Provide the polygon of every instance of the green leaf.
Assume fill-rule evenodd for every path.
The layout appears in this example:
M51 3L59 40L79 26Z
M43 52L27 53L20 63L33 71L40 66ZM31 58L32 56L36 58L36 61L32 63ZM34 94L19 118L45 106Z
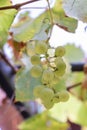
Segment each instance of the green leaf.
M46 40L49 38L48 32L49 33L51 26L49 23L49 20L48 22L44 22L41 27L40 31L34 36L33 40L39 40L37 41Z
M84 58L84 53L80 47L77 47L73 44L68 44L65 46L66 52L65 57L68 61L73 63L78 62L82 62Z
M21 24L19 20L18 24L16 26L12 27L12 31L14 35L14 40L19 42L23 41L21 42L26 42L32 39L39 40L46 40L49 36L49 32L51 27L52 29L52 25L50 25L51 21L51 17L49 12L47 9L45 12L36 18L34 19L30 18L30 17L26 20L24 20ZM71 32L75 32L75 30L77 27L77 20L67 17L66 17L62 7L61 0L56 0L56 2L53 8L51 9L53 17L54 24L56 24L60 27L61 27L67 31Z
M7 39L9 29L12 23L17 12L15 9L11 9L7 10L0 10L0 47L2 47L5 43ZM10 0L0 0L0 7L8 6L12 4L11 3Z
M85 102L83 102L79 100L73 96L70 96L69 102L68 100L66 103L59 103L57 104L50 110L51 114L52 117L62 122L66 122L67 120L68 119L73 122L79 124L83 126L87 126L87 115L86 117L87 113L87 103Z
M18 41L19 42L24 41L22 42L26 42L34 38L37 39L38 39L38 36L40 40L44 39L46 39L48 37L45 31L49 28L49 24L48 20L47 23L44 23L46 18L47 19L49 20L49 16L48 13L45 13L41 15L35 19L31 19L29 18L21 24L18 23L18 26L13 27L12 29L14 36L14 40ZM41 39L40 38L41 36Z
M31 77L30 73L28 68L23 68L25 69L20 69L16 75L15 81L16 93L16 99L22 101L28 101L34 99L33 92L34 87L37 85L41 84L41 82L39 78L38 79Z
M52 10L52 12L54 20L55 23L62 28L67 31L74 33L76 28L77 28L77 24L78 24L77 20L76 20L65 15L65 13L62 7L62 0L56 0L55 4Z
M74 84L81 83L83 81L84 77L84 73L82 72L77 73L79 72L77 72L73 72L75 73L70 73L68 77L67 75L66 83L69 87L70 86ZM76 97L80 100L80 99L82 96L82 90L81 85L78 85L78 86L71 89L71 92L75 94ZM84 94L84 96L85 96L85 95Z
M67 15L76 19L80 20L84 22L87 22L87 0L77 0L79 1L75 0L63 0L63 7Z
M31 118L27 120L20 125L19 124L19 129L22 130L50 130L48 129L53 130L67 130L69 127L67 123L62 123L55 120L48 115L47 112L43 112L42 114L38 114L35 116L34 116Z

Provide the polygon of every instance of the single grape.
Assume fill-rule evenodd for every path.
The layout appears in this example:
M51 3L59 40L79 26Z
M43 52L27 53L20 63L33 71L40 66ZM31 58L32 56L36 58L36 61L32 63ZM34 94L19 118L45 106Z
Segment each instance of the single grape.
M62 46L58 46L55 50L55 56L57 56L61 57L65 55L65 48Z
M59 93L60 92L56 92L54 95L53 99L51 100L55 103L59 103L60 102Z
M35 52L38 54L46 54L48 47L49 46L45 43L43 42L39 42L35 44Z
M58 95L59 95L59 97L60 101L64 102L68 101L69 97L69 93L65 90L61 91L60 91Z
M51 100L52 99L54 95L54 91L51 89L47 87L45 89L44 87L41 91L41 99L44 100Z
M40 56L38 55L35 55L31 56L31 62L33 65L37 65L40 64Z
M41 102L43 103L46 109L51 109L52 108L54 104L51 100L49 100Z
M54 74L52 70L51 69L47 69L43 71L42 78L42 83L44 81L48 83L53 80L54 76Z
M55 60L56 67L59 69L65 70L66 69L66 65L62 58L61 57L57 57Z
M60 101L60 99L56 96L54 96L52 100L54 103L59 103Z
M28 44L27 45L27 49L26 47L27 53L30 57L31 56L35 55L35 48L34 44L30 43Z
M59 77L55 76L54 76L53 80L50 82L52 85L56 85L59 81Z
M64 75L65 74L65 70L59 69L54 71L55 77L59 77Z
M40 93L43 88L45 88L45 86L43 85L39 85L35 86L35 87L33 91L34 96L36 97L40 97Z
M42 73L42 68L38 65L36 65L32 67L30 71L31 75L31 76L36 78L40 77Z

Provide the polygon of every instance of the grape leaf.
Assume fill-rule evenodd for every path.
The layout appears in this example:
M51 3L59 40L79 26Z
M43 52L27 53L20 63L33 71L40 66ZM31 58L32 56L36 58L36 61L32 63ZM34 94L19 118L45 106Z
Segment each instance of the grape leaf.
M71 73L69 74L71 75L67 76L66 83L69 87L70 86L74 84L81 83L83 81L84 77L84 73L82 72L77 73L79 72L73 72L75 73ZM82 96L82 90L81 85L79 85L76 87L71 89L70 91L80 100L80 99ZM84 94L84 96L85 96L85 95Z
M27 20L22 21L22 23L20 23L20 19L17 25L11 28L11 32L12 31L14 36L14 40L19 42L23 41L21 42L26 42L34 38L35 39L42 40L46 40L48 38L47 31L49 32L49 29L53 26L49 24L51 23L51 17L49 12L47 9L46 11L36 18L34 19L29 17ZM62 7L61 0L56 0L56 2L53 8L51 9L53 17L54 24L56 24L60 27L66 30L67 31L71 32L75 32L75 30L77 27L77 20L67 17L66 17Z
M6 39L7 41L8 31L12 23L17 12L15 9L12 9L8 10L0 10L0 47L4 46L3 45L4 43L5 45ZM10 0L0 0L0 7L7 6L11 5L11 4Z
M79 100L75 97L74 96L70 96L70 97L69 101L68 101L64 103L59 103L57 104L50 110L51 114L52 117L62 122L66 122L67 120L68 119L73 122L79 124L83 126L87 126L87 115L86 117L87 111L87 103L85 102L83 102Z
M48 13L45 14L43 14L36 18L37 19L34 19L30 18L32 19L29 18L21 24L18 23L18 25L14 27L11 28L12 33L13 31L14 36L14 40L19 42L24 41L22 42L26 42L32 39L33 38L37 39L39 37L40 38L38 35L39 32L39 35L42 35L40 36L46 39L47 37L47 35L45 31L46 31L49 25L49 23L45 24L47 23L44 24L45 19L48 19L49 21L49 17ZM45 37L43 35L44 32Z
M65 11L65 13L69 16L82 21L85 22L87 22L87 0L62 0L63 2L63 7Z
M80 47L77 47L73 44L69 44L65 45L65 48L66 52L65 57L68 61L73 63L76 62L82 62L84 58L84 53ZM74 52L74 53L73 54L73 52Z
M40 79L36 79L32 77L31 76L29 70L25 69L21 69L16 75L15 83L16 91L16 99L22 101L26 101L34 99L33 92L34 87L37 85L41 84L40 81Z
M44 23L41 27L40 31L34 36L33 40L39 40L39 41L43 40L47 40L49 37L49 35L48 34L51 27L50 23L49 25L49 20L48 22Z
M64 11L62 7L62 0L56 0L55 4L52 10L53 18L54 18L54 22L60 27L67 31L74 33L76 28L77 28L77 24L78 24L77 20L74 19L66 16Z
M61 123L55 120L46 113L48 112L44 112L40 114L38 114L29 119L25 121L21 124L19 125L19 129L22 130L49 130L47 129L54 130L67 130L69 127L70 126L66 123Z

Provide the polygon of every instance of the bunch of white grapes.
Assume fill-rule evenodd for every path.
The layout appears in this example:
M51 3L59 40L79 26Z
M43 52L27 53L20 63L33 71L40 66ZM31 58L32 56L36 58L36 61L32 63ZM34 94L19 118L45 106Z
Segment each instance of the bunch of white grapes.
M36 98L40 98L45 107L48 109L52 108L52 106L56 103L60 102L64 102L68 100L69 99L69 95L67 91L66 90L58 91L55 89L55 85L59 82L59 78L65 74L66 66L65 61L64 63L63 57L65 54L65 48L62 46L58 46L58 47L53 49L54 50L53 53L55 54L51 55L48 53L52 48L49 45L49 44L44 41L36 41L36 43L31 43L29 46L31 47L28 49L28 54L29 54L32 65L33 65L30 71L31 76L35 78L40 78L41 80L41 84L37 86L35 86L33 91L34 95ZM30 49L30 52L29 50Z

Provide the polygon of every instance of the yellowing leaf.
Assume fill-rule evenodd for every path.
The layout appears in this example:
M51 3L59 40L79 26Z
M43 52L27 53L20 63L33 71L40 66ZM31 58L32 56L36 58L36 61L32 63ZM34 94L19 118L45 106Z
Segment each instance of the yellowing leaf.
M7 39L9 29L14 19L15 15L17 12L15 9L11 9L7 10L0 10L0 47L4 46L3 45L3 43L4 45ZM8 6L12 4L11 3L10 0L0 0L0 7Z
M62 123L57 121L52 118L53 117L48 116L46 112L42 112L44 113L38 114L37 115L32 117L32 118L29 119L24 122L19 126L20 130L50 130L48 129L53 130L67 130L69 127L67 123Z
M77 20L74 19L67 16L66 15L63 9L62 4L62 0L56 0L55 4L52 10L52 13L54 18L54 22L60 27L67 31L72 32L74 33L76 28L77 28Z

